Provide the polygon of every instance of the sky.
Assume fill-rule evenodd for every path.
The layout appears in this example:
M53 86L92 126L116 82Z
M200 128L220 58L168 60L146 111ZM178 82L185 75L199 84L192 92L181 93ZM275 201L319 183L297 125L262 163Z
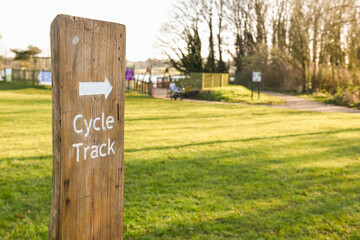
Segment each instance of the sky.
M126 25L127 36L126 43L127 47L126 54L126 58L131 61L143 61L149 58L164 58L155 47L161 23L167 20L174 0L1 0L0 25L0 55L8 57L12 57L11 48L18 49L26 49L30 44L43 50L40 56L50 56L50 26L53 19L59 14L65 14L75 16L119 23Z

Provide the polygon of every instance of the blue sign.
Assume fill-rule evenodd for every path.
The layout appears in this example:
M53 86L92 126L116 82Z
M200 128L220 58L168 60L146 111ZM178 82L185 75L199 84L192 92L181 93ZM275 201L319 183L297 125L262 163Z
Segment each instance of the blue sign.
M51 71L39 71L37 78L38 79L38 83L41 85L51 85Z

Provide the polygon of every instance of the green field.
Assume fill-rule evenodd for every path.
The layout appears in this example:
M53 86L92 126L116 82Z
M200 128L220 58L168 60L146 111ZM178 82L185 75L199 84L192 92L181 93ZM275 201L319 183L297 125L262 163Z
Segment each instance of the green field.
M126 97L125 132L125 158L124 239L304 239L360 239L360 116L352 114L302 112L251 105L233 105L159 100L129 93ZM52 157L51 142L51 90L44 88L37 89L16 87L12 85L0 83L0 239L46 239L51 200Z

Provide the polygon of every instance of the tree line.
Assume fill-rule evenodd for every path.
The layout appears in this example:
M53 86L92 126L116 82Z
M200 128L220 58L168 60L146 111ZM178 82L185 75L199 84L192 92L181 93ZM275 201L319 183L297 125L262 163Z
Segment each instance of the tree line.
M334 93L340 88L348 88L360 85L360 0L178 0L175 5L168 21L162 25L161 34L161 46L175 68L183 73L194 72L228 72L229 68L233 70L237 82L246 85L250 83L252 71L262 71L264 86L272 88L306 92L321 91L326 91ZM225 63L223 55L230 56L230 60ZM204 56L204 42L207 46L206 56Z

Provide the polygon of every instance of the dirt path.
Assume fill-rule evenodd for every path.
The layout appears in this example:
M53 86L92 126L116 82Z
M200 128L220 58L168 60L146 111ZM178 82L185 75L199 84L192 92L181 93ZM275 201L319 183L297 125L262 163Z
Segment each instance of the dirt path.
M285 100L286 102L285 104L279 105L273 105L272 107L284 108L289 109L308 111L319 112L328 112L349 113L360 113L360 110L337 106L311 101L294 96L289 95L275 92L271 92L263 91L263 93L279 97Z

